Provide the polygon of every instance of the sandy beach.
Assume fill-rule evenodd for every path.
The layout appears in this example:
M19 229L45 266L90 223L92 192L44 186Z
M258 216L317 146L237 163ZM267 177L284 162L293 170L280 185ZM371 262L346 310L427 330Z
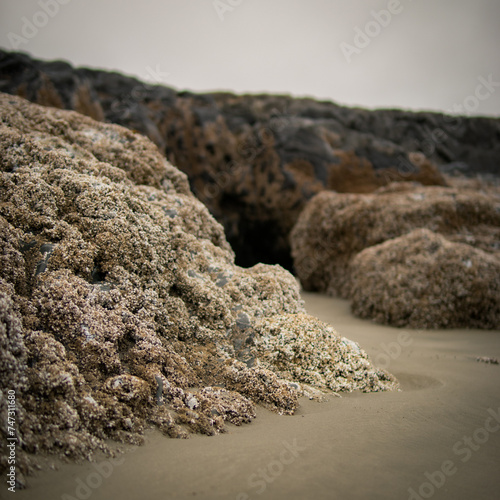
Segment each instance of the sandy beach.
M476 361L477 356L500 358L500 331L460 330L400 330L357 319L350 314L348 302L312 293L303 293L308 312L333 325L340 334L360 343L376 363L396 375L401 383L401 391L365 394L355 393L329 396L327 402L301 401L301 406L294 416L279 416L260 407L257 418L251 424L238 427L229 424L227 433L212 437L193 435L187 440L168 439L155 431L148 432L145 446L129 448L112 463L104 458L93 464L61 464L57 471L46 471L29 479L29 489L16 491L19 499L116 499L129 500L191 499L366 499L494 499L500 496L500 366Z

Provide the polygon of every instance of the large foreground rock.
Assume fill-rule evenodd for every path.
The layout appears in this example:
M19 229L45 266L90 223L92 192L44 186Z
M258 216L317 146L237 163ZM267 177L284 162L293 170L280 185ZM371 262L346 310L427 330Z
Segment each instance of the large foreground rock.
M190 193L186 176L168 163L148 139L118 126L99 123L78 113L42 107L13 96L0 94L0 384L1 469L6 466L6 396L15 393L16 407L17 464L24 470L30 469L26 453L56 453L65 457L87 457L96 449L106 449L106 438L138 443L146 426L155 425L170 436L185 437L189 431L213 434L224 430L224 421L240 424L254 419L256 402L281 413L293 414L300 394L315 394L308 384L330 389L375 391L392 388L397 384L391 376L374 368L358 345L336 335L332 328L306 315L294 277L279 266L257 265L247 270L234 265L234 255L225 238L222 226L214 220L205 206ZM281 334L293 340L292 349L301 355L290 358L279 341ZM326 361L321 351L302 345L311 338L331 353Z
M165 156L188 175L193 192L221 223L241 265L249 266L258 262L279 263L291 270L289 234L306 202L322 190L359 193L371 192L393 181L417 181L426 185L445 185L442 173L460 172L466 175L498 174L500 159L500 119L451 117L435 113L414 113L397 110L372 111L343 107L334 103L272 95L239 96L228 93L195 94L149 84L119 74L74 67L64 62L42 62L25 55L0 51L0 91L19 95L39 104L77 110L96 119L120 124L140 132L154 141Z
M362 195L356 194L321 193L311 200L300 216L292 234L292 252L298 276L306 289L326 292L332 295L354 299L353 311L363 317L394 325L424 328L443 326L462 326L486 328L500 328L499 314L500 292L498 285L498 265L500 258L500 191L496 188L473 189L466 184L449 188L416 186L406 183L396 183L371 194ZM427 229L422 234L415 229Z

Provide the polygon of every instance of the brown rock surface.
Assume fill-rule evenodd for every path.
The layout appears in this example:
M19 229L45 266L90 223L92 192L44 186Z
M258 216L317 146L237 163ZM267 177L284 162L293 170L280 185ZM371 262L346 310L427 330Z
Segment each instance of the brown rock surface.
M393 183L371 194L343 194L323 192L312 199L301 214L291 236L292 252L297 273L305 289L322 291L349 299L355 293L361 303L361 296L366 297L372 293L366 277L365 290L360 289L362 278L355 265L366 261L356 256L361 252L389 240L406 235L416 229L423 228L443 236L449 241L470 246L470 250L478 252L475 260L488 257L488 263L473 269L479 273L485 272L494 260L500 258L500 192L497 188L459 183L454 187L424 187L406 183ZM393 270L385 268L391 257L379 253L371 253L367 250L366 257L375 266L375 258L381 258L376 274L378 294L383 287L390 288ZM450 290L448 307L453 311L457 311L457 322L449 318L438 324L472 326L481 324L471 308L469 322L457 308L460 300L453 302L452 297L457 290ZM404 312L398 320L389 319L398 315L387 312L388 302L383 303L387 316L386 321L402 326L427 327L431 324L437 324L436 320L426 322L421 315L419 320L404 320ZM372 314L382 321L384 314L363 306L357 306L353 309L368 318ZM486 281L478 288L484 291L485 304L491 304L484 287L490 278L483 277ZM499 327L486 318L482 326L488 328ZM434 286L433 275L429 274L428 289ZM416 304L416 298L410 300L404 310ZM498 290L490 290L499 302ZM403 267L405 261L402 256L397 262ZM454 272L460 274L463 269L460 265ZM432 301L426 305L428 311L432 307ZM440 260L433 265L439 266L444 260ZM389 250L392 246L388 245L381 248ZM412 293L410 287L404 296ZM402 275L413 272L407 269ZM444 285L440 282L438 288ZM390 297L393 292L387 292Z
M254 344L269 333L257 326L264 320L275 321L283 315L301 325L304 310L295 278L281 267L259 264L247 270L236 266L221 225L210 215L206 207L190 193L186 176L168 163L148 139L116 125L102 124L80 114L31 104L20 98L0 93L0 347L1 400L3 413L6 391L16 391L17 464L23 471L30 470L29 454L54 453L67 458L89 457L95 449L107 450L105 438L140 443L144 429L153 424L172 437L186 437L189 431L212 434L223 431L225 420L238 425L255 417L254 404L262 404L280 413L293 414L300 395L309 391L300 381L316 383L289 370L290 380L283 379L280 369L265 360ZM393 378L372 366L355 342L339 344L328 325L308 320L315 335L331 348L331 363L342 360L344 371L332 367L328 386L349 390L383 390L397 385ZM295 364L306 373L322 353L307 350ZM6 419L2 413L0 468L5 468Z

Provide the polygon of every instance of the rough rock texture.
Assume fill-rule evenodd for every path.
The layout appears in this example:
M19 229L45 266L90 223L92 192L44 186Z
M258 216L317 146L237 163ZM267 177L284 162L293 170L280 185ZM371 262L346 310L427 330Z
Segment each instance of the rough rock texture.
M371 318L380 323L418 328L449 328L467 326L473 328L500 328L500 259L484 251L462 243L451 242L442 236L425 229L418 229L405 235L365 249L353 258L351 264L352 270L352 312L363 318Z
M320 193L306 206L292 232L292 253L297 273L304 287L309 290L325 291L330 294L353 299L353 311L363 317L394 325L426 328L437 326L463 326L487 328L499 328L500 289L498 285L498 267L500 260L500 188L493 186L473 189L465 183L459 183L454 187L425 187L404 183L395 183L372 194L356 194Z
M380 374L368 378L365 373L370 372L370 362L355 343L338 335L332 327L324 328L320 321L306 314L288 314L262 319L255 328L259 334L255 341L256 350L262 362L285 378L307 383L317 387L339 391L352 391L355 387L367 391L377 390L379 386L390 388L394 385L391 377L385 378ZM353 350L360 355L353 363L352 356Z
M16 391L16 428L20 442L17 452L18 466L29 471L28 453L52 452L68 458L89 457L94 449L106 449L105 438L139 443L145 427L155 425L172 437L186 437L189 431L213 434L224 430L224 421L240 424L254 419L256 402L281 413L293 414L300 395L311 393L303 382L344 390L378 391L397 386L392 376L373 367L356 344L338 340L330 326L305 317L296 279L281 267L259 264L247 270L236 266L221 225L214 220L204 205L190 193L186 176L168 163L149 140L117 125L103 124L74 112L42 107L10 95L0 94L0 363L2 413L8 389ZM282 369L263 357L273 355L273 342L259 352L256 342L266 343L266 335L276 335L260 325L267 320L276 322L283 315L298 333L302 323L329 351L326 360L320 350L304 350L283 379ZM6 420L3 412L0 427L0 468L5 468ZM327 383L306 374L317 367ZM300 338L296 337L293 344L300 350Z
M0 91L16 94L40 104L76 110L97 119L120 124L140 132L154 141L169 160L188 175L193 192L223 225L239 264L249 266L258 262L277 263L291 269L289 233L305 203L317 193L326 189L342 192L370 192L393 181L417 181L426 185L445 185L444 179L435 164L445 173L458 172L468 175L497 174L500 161L500 119L453 117L432 113L413 113L396 110L372 111L342 107L333 103L271 95L239 96L227 93L196 94L148 84L115 73L73 68L68 63L35 61L25 54L0 52Z

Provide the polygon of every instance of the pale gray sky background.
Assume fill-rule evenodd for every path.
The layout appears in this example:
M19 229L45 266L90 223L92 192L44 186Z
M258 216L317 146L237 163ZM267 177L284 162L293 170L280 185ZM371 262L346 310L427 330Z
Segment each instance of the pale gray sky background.
M500 116L500 0L142 0L0 0L0 46L5 49L16 49L44 59L65 59L75 65L115 70L150 80L156 79L175 88L198 91L221 90L280 93L331 100L341 104L372 108L391 107L445 111L465 105L463 113ZM394 12L391 16L372 14L389 8ZM344 51L352 51L349 63Z

